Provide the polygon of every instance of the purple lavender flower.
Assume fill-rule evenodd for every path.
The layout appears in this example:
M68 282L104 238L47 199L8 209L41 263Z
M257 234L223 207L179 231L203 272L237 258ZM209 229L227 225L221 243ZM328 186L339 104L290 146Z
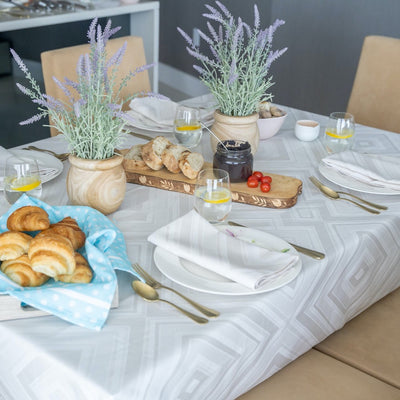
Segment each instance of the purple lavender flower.
M210 23L210 22L207 21L207 26L210 33L214 41L217 42L219 41L219 39L218 35L213 27Z
M54 76L52 77L54 81L57 85L57 86L61 88L63 92L68 98L71 101L73 101L71 93L66 86L55 77Z
M231 13L228 10L220 1L216 1L216 3L224 14L225 16L225 17L229 18L231 17Z
M107 67L109 67L113 65L118 66L119 66L125 53L127 46L127 42L124 42L123 46L117 50L107 63Z
M32 91L19 83L16 83L16 85L22 93L28 96L32 97L34 95Z
M186 47L187 50L189 54L200 61L207 63L211 63L211 60L206 56L202 54L197 51L193 50L188 47Z
M24 74L27 74L29 72L26 66L22 60L19 56L15 51L14 49L10 49L10 51L13 57L20 69Z
M258 8L256 4L254 4L254 26L256 30L258 30L260 25L260 17Z
M266 63L266 69L268 70L272 63L274 61L287 51L287 47L285 47L285 48L271 52L269 54Z
M242 37L243 33L243 27L241 19L239 18L238 26L233 36L232 43L232 52L235 52Z
M236 65L236 59L234 58L233 57L230 68L228 84L230 85L234 83L238 78L238 75L236 71L237 66Z
M193 68L201 75L205 74L207 72L204 69L197 65L193 65Z
M89 27L87 34L87 36L89 40L90 44L94 44L95 42L95 28L97 24L98 20L97 16L96 18L93 19Z
M41 114L37 114L26 120L19 122L19 125L26 125L31 124L41 119L46 115L43 113L39 113Z
M200 37L210 45L213 45L213 41L210 37L205 34L199 29L197 29L197 31Z
M194 47L194 45L191 37L179 27L177 27L178 32L182 35L185 40L189 45L190 47Z

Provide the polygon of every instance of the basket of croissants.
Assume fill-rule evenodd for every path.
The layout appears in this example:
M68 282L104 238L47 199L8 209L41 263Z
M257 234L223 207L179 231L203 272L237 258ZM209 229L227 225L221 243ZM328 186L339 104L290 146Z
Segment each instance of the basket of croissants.
M36 287L42 285L52 278L56 281L68 283L90 283L93 277L93 272L87 261L78 251L85 244L86 236L74 218L66 217L57 223L51 224L47 212L38 206L24 206L15 210L7 219L7 231L0 233L0 253L1 271L10 279L19 285L25 287Z

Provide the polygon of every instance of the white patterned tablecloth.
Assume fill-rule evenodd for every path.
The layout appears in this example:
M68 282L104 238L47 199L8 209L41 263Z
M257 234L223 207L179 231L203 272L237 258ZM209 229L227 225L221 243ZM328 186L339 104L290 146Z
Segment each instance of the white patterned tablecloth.
M0 399L13 400L79 400L83 399L148 400L196 399L223 400L234 399L270 376L342 326L348 321L400 285L400 196L362 195L372 201L388 205L389 209L379 215L371 215L349 203L327 199L309 182L308 177L313 174L328 183L318 172L319 161L325 154L322 138L326 118L291 109L282 129L274 138L261 142L255 158L254 169L298 177L303 181L303 191L294 207L282 210L270 209L234 203L230 219L273 234L289 241L324 252L327 257L320 262L302 255L303 269L295 280L278 290L252 296L223 296L197 292L178 285L161 275L153 261L153 246L145 240L151 232L189 211L194 203L191 196L128 183L126 197L120 209L109 217L124 234L130 260L141 264L164 283L221 312L220 317L203 326L197 325L165 304L147 303L132 292L129 274L118 274L120 305L111 311L107 323L99 333L72 325L53 316L0 322ZM400 135L357 125L355 145L357 151L400 155ZM65 168L60 176L44 185L44 200L52 205L68 204L65 183L68 164L64 162ZM313 142L301 142L294 137L295 119L316 118L321 122L321 137ZM61 136L34 143L58 151L65 151L65 144ZM208 162L212 160L208 137L204 137L201 146ZM172 293L162 290L163 297L190 308ZM0 212L4 213L9 207L1 197ZM142 140L131 137L127 146Z

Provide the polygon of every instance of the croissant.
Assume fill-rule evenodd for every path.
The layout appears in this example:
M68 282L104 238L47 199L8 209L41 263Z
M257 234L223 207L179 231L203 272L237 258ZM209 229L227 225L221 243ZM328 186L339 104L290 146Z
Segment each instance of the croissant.
M75 256L76 266L75 271L71 274L65 274L56 276L53 278L57 281L60 281L68 283L90 283L93 276L93 272L86 259L79 253L75 251Z
M12 280L21 286L26 287L26 286L33 287L40 286L46 282L50 278L44 274L35 271L31 268L30 261L26 253L16 259L4 261L1 265L1 270Z
M35 206L25 206L16 210L8 217L7 224L7 228L12 231L34 231L41 230L49 228L50 224L49 217L46 211L39 207Z
M71 241L72 246L75 251L84 245L86 239L86 235L80 228L76 220L70 217L67 217L62 220L54 224L51 224L49 228L43 231L36 236L44 235L49 233L54 234L52 233L58 234L67 238Z
M74 271L76 266L73 247L68 239L60 235L54 234L49 234L47 235L39 236L39 235L32 239L28 252L28 256L30 260L32 268L34 271L43 273L51 277L63 274L72 274Z
M28 252L29 247L32 237L27 234L22 232L7 231L0 234L0 261L15 259Z

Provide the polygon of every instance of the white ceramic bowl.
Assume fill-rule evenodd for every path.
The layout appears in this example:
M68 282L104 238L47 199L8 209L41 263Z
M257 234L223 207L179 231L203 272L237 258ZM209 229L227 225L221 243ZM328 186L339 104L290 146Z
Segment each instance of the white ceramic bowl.
M279 131L287 116L287 112L286 114L280 117L264 118L259 118L257 121L258 126L260 135L260 140L265 140L270 138L279 132Z

